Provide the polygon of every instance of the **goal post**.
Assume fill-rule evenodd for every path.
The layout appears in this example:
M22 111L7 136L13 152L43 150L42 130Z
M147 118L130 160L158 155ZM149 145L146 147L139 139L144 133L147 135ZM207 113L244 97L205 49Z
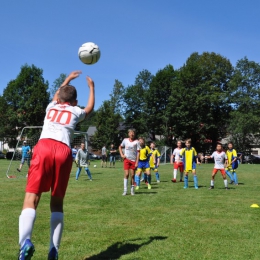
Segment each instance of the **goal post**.
M163 164L170 163L170 160L172 152L172 148L167 146L158 146L157 148L160 153L161 157L160 155L160 164Z
M29 126L23 128L20 135L17 139L18 139L16 146L14 149L11 159L6 172L6 177L10 179L25 178L26 178L30 164L30 161L33 153L33 149L34 147L37 143L40 137L42 130L42 126ZM88 136L86 132L76 131L74 131L73 140L72 138L71 148L76 146L78 150L79 149L81 143L85 143L85 146L87 150L88 148ZM29 153L26 157L22 166L21 170L19 172L18 170L20 166L22 158L22 146L24 141L26 141L26 146L30 146L31 153Z

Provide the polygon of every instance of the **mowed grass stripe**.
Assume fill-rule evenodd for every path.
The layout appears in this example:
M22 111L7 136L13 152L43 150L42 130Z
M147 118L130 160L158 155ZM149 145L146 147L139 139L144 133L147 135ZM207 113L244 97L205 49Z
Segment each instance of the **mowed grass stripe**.
M90 169L93 176L93 182L89 181L87 176L82 169L79 181L75 180L76 168L73 166L64 206L65 216L65 226L60 251L60 260L69 259L151 259L260 259L260 255L258 251L260 235L259 220L260 209L250 208L251 204L255 203L260 204L259 191L259 183L260 165L240 165L238 170L239 186L230 186L231 190L225 191L223 182L220 172L216 177L215 190L208 190L213 164L202 165L197 168L200 189L196 190L193 187L193 177L189 176L189 189L183 190L183 183L172 183L172 166L168 164L160 166L159 170L162 183L156 184L154 172L152 175L152 189L148 191L144 183L135 196L122 196L123 188L123 174L122 163L117 162L116 168L100 168L100 161L91 162ZM0 215L0 237L2 248L0 252L0 259L16 259L18 248L18 218L21 210L24 194L26 179L12 180L6 178L5 174L9 161L1 159L0 166L2 174L0 180L0 199L2 207ZM46 259L49 245L49 203L50 193L45 193L42 197L37 213L37 217L32 239L36 247L36 251L33 259L38 260ZM92 166L96 164L96 169Z

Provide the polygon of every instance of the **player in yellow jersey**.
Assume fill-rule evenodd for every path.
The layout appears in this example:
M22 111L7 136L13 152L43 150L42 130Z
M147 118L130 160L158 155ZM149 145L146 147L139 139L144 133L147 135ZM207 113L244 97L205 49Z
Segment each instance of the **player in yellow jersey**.
M140 149L138 152L137 159L138 167L137 165L136 176L136 190L138 190L140 186L140 177L142 172L146 173L147 175L148 185L148 189L151 189L151 180L150 167L149 163L150 157L152 157L154 161L154 157L149 147L145 145L145 141L143 137L140 137L139 139ZM154 162L155 164L155 161Z
M158 168L160 164L160 155L159 151L154 147L156 146L154 142L151 142L150 144L150 148L153 155L153 156L150 157L150 167L155 173L157 183L161 182L160 181L160 178L158 170Z
M238 166L237 157L237 153L235 149L233 149L233 144L234 143L230 142L228 144L228 150L226 152L228 162L226 170L226 174L228 175L231 180L231 184L234 183L236 185L238 185L238 180L237 176L236 171L235 171Z
M187 139L185 142L185 146L187 146L181 150L180 155L182 156L184 165L184 171L185 175L184 180L184 188L187 189L188 187L188 173L191 172L192 172L194 181L194 185L195 189L198 189L198 182L196 172L196 161L198 165L199 164L201 163L198 160L197 153L194 147L191 146L191 139Z

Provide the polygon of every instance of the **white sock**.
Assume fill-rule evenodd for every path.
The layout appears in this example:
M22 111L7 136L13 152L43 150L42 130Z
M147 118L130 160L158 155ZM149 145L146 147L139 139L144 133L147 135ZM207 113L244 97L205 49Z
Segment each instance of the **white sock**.
M174 169L174 179L178 178L177 177L177 169Z
M31 239L32 232L36 216L36 210L32 208L25 208L27 209L23 209L19 218L19 243L21 247L22 247L26 239Z
M228 183L227 179L224 179L224 184L226 188L228 185Z
M50 226L51 231L50 236L50 251L54 246L58 252L60 244L61 239L63 230L63 218L64 214L61 212L53 212L51 213Z
M214 180L211 180L211 186L214 186Z
M124 177L124 191L127 192L128 180L129 179L125 179Z

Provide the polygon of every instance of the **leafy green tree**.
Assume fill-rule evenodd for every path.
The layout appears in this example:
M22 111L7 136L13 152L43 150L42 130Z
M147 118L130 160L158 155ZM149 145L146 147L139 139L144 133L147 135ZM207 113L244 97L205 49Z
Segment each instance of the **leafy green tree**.
M227 122L231 109L231 105L228 98L230 93L229 82L232 76L233 68L229 60L219 54L205 52L202 54L194 53L188 58L186 62L179 70L177 76L172 85L172 91L169 100L169 104L167 110L167 115L170 115L171 121L169 124L175 137L182 139L191 138L194 146L201 150L206 150L215 146L217 141L226 135Z
M0 125L1 133L2 137L7 136L14 140L18 136L18 132L25 126L32 126L43 125L43 122L45 114L45 110L49 102L48 81L45 81L43 77L43 71L34 65L30 66L26 64L27 65L22 66L19 74L15 80L11 80L3 91L3 95L1 99L1 105L0 109L6 109L0 113L2 114L4 112L8 120L3 122L1 119Z
M59 77L54 81L50 90L50 94L52 98L53 97L58 89L62 84L66 78L68 76L66 75L67 74L61 73Z
M92 146L93 147L97 149L101 149L104 144L109 145L110 143L114 143L117 147L119 145L121 141L119 137L119 129L118 129L120 121L122 121L122 120L121 116L117 113L115 113L115 108L111 102L107 100L105 101L104 101L101 107L96 111L96 115L95 116L97 131L94 135L90 141Z
M170 115L168 109L167 110L170 94L171 96L172 85L176 76L176 74L172 65L168 65L163 69L158 71L152 79L150 83L149 89L147 92L145 100L146 104L145 105L145 110L146 114L150 117L148 122L149 130L153 136L153 140L156 135L161 135L165 136L166 144L170 144L167 141L170 134L169 130L170 128Z
M246 57L237 62L235 69L234 74L230 83L232 90L232 94L230 98L233 108L231 115L229 129L232 139L237 149L244 151L250 151L252 144L259 145L260 143L259 137L260 129L260 124L259 120L260 114L260 64L253 61L249 61Z
M147 100L146 102L147 93L148 93L153 76L148 70L142 70L137 76L135 80L135 84L129 86L125 89L123 98L125 106L124 114L123 115L125 120L124 123L126 128L132 128L136 129L138 135L149 136L149 118L146 112Z
M115 81L114 86L111 94L110 95L110 102L113 104L111 104L115 109L115 113L121 114L121 116L124 112L125 106L123 98L124 97L124 93L125 89L123 85L120 81L116 80Z

